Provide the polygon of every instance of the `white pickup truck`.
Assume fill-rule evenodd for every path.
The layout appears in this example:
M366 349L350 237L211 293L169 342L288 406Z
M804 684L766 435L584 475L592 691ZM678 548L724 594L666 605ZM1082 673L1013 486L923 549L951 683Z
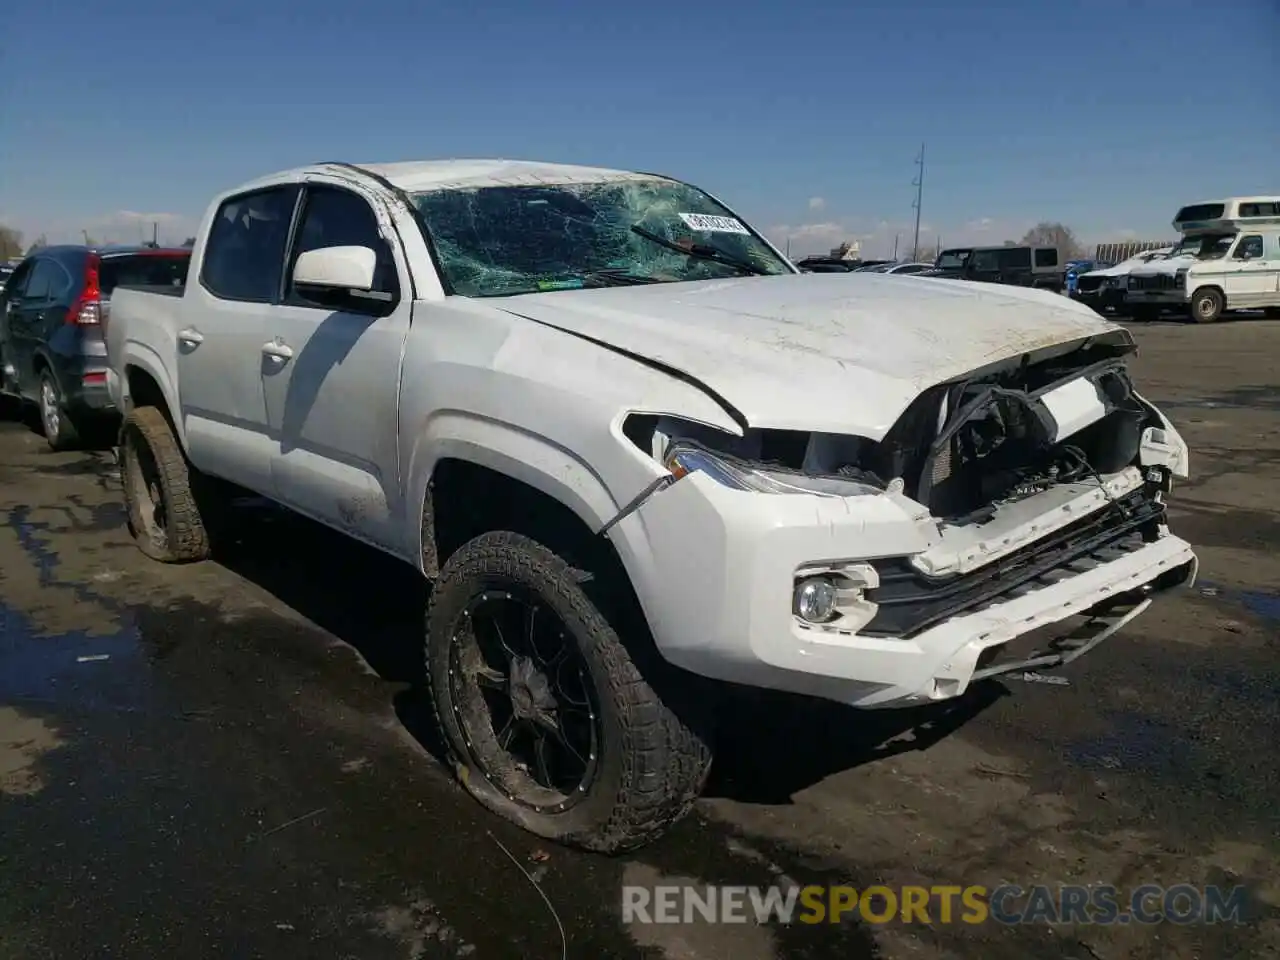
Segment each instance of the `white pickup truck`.
M264 177L215 198L198 233L185 289L117 289L108 333L111 389L125 414L120 457L130 525L143 552L165 562L208 557L230 492L245 488L412 564L434 582L424 633L428 686L460 780L482 802L541 836L607 852L642 844L684 813L699 793L710 765L715 680L797 692L868 709L952 699L986 676L1061 666L1142 612L1157 592L1194 580L1194 551L1167 529L1164 496L1189 467L1182 437L1133 387L1125 367L1135 348L1127 331L1050 292L913 277L804 274L722 203L696 187L658 175L500 160L317 165ZM1015 658L1009 641L1052 623L1064 636Z

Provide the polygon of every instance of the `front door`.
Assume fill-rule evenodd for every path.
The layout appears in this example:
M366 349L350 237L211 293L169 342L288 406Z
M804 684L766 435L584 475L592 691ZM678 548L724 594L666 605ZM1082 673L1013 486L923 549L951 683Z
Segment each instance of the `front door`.
M1249 308L1275 305L1275 293L1280 272L1280 251L1276 247L1277 239L1275 235L1265 238L1261 235L1245 235L1240 238L1226 266L1227 272L1223 280L1230 308Z
M263 358L263 385L272 436L278 444L273 469L276 498L303 513L396 554L404 554L411 540L399 476L397 400L401 356L408 331L412 303L399 248L383 236L371 206L362 195L339 186L308 185L289 262L284 303L272 311ZM292 265L303 251L333 246L365 246L378 252L375 289L363 297L341 292L304 295L292 285Z
M177 357L179 403L191 460L202 470L265 496L272 496L272 463L276 446L270 434L263 391L264 348L272 312L278 310L288 235L299 189L296 185L284 185L230 197L221 205L209 227L198 276L189 278L174 334Z

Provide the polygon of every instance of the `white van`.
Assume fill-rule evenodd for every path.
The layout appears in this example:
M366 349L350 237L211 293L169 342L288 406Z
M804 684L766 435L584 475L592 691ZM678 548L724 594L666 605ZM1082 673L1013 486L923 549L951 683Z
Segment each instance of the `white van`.
M1164 309L1175 309L1195 322L1214 322L1228 311L1244 309L1265 309L1269 315L1280 315L1280 197L1244 197L1191 204L1180 209L1173 223L1183 239L1167 258L1130 271L1126 292L1126 306L1135 319L1152 319Z

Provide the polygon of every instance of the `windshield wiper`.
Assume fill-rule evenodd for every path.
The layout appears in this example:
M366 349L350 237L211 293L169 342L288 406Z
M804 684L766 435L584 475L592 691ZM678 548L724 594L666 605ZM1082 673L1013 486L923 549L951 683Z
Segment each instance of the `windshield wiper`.
M582 274L583 279L616 286L645 284L663 282L658 278L652 276L635 274L626 268L609 268L600 270L587 272Z
M685 245L669 240L636 224L629 229L636 234L673 251L697 258L719 263L738 269L746 273L763 276L770 275L769 271L749 262L732 256L713 246L694 243Z

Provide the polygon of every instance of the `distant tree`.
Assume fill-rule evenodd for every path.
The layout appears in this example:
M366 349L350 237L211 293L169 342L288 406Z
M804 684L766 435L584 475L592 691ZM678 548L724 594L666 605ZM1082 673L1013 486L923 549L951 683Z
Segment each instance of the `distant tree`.
M0 224L0 260L7 260L21 256L23 252L22 243L22 235L20 231Z
M1019 245L1016 241L1010 240L1003 241L1003 246L1008 247L1015 247Z
M191 248L195 246L194 245L196 238L194 237L188 237L182 244L183 247Z
M25 255L30 255L36 251L48 245L45 235L41 234L28 248Z
M1073 232L1063 224L1056 222L1041 222L1027 232L1022 239L1021 246L1056 247L1063 261L1078 257L1083 249Z

